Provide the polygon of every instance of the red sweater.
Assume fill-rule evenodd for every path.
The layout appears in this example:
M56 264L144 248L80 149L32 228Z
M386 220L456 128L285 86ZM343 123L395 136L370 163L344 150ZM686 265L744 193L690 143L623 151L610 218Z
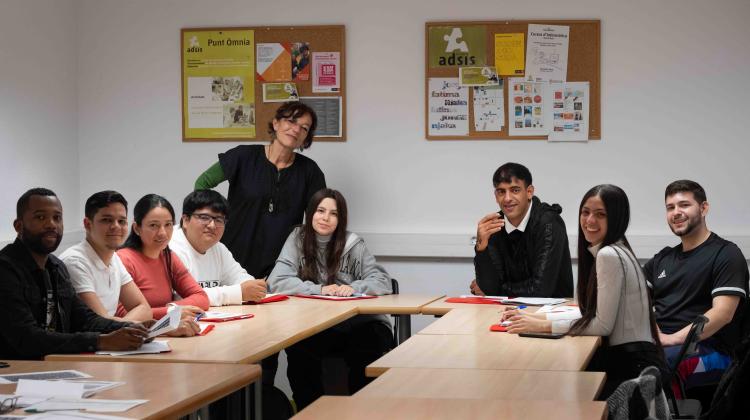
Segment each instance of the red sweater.
M153 259L134 249L124 248L117 251L118 256L152 308L153 318L158 319L164 316L167 311L167 304L172 302L178 305L191 305L199 307L205 310L209 309L209 299L204 291L185 267L176 254L172 251L172 270L174 282L171 286L167 270L165 253L160 253L159 259ZM173 300L173 288L176 293L183 297L181 300Z

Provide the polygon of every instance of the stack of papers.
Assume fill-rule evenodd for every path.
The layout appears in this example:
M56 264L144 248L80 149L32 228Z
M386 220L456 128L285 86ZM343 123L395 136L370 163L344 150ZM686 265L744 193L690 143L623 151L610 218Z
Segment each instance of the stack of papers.
M82 378L91 378L91 375L75 370L58 370L56 371L41 371L37 372L21 373L0 375L0 384L6 384L17 383L20 379L43 380L81 379Z
M503 304L513 304L537 306L548 305L556 305L567 302L567 299L561 298L524 297L515 297L511 298L506 296L483 296L478 298L497 301ZM460 298L476 298L479 296L471 295L461 295Z
M131 355L144 354L154 354L172 351L168 344L168 341L154 341L152 342L143 344L140 348L136 350L126 351L97 351L96 354L104 355L119 356Z

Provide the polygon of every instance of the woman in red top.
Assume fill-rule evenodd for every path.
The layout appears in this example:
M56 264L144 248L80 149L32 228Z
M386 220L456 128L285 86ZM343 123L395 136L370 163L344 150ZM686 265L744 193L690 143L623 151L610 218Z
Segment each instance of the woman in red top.
M172 235L175 217L173 207L164 197L154 194L148 194L137 202L134 209L134 220L130 234L122 248L117 251L120 259L151 306L154 318L159 319L165 315L170 304L179 305L182 311L182 323L175 335L193 336L201 330L194 320L197 315L208 309L209 305L208 297L179 259L168 247ZM180 300L174 300L175 295L182 296Z

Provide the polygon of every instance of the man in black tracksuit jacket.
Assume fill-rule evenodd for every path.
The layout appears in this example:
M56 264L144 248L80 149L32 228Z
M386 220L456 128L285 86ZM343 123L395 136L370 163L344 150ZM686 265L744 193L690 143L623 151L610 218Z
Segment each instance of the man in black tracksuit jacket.
M560 215L562 210L560 205L543 203L535 196L530 173L522 164L508 163L498 168L493 177L496 199L504 214L491 213L479 221L474 261L476 278L471 287L471 292L478 295L540 297L573 297L573 280L569 247L565 225Z

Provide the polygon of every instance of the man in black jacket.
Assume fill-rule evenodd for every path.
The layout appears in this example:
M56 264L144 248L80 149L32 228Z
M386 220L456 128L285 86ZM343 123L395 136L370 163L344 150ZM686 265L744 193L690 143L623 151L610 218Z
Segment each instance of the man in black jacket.
M23 194L17 204L17 218L13 224L18 235L14 243L0 249L0 318L4 324L0 331L0 359L40 359L49 354L62 353L92 352L98 350L131 350L139 348L148 337L145 325L117 322L99 316L88 308L78 297L71 285L67 271L63 263L51 254L59 246L63 232L62 207L54 192L43 188L35 188Z
M527 168L517 163L506 163L497 169L493 177L496 200L502 211L485 215L478 224L474 263L476 279L472 282L470 288L472 293L478 295L538 297L573 297L573 283L570 253L565 225L560 215L562 209L558 204L548 205L535 197L531 174Z

